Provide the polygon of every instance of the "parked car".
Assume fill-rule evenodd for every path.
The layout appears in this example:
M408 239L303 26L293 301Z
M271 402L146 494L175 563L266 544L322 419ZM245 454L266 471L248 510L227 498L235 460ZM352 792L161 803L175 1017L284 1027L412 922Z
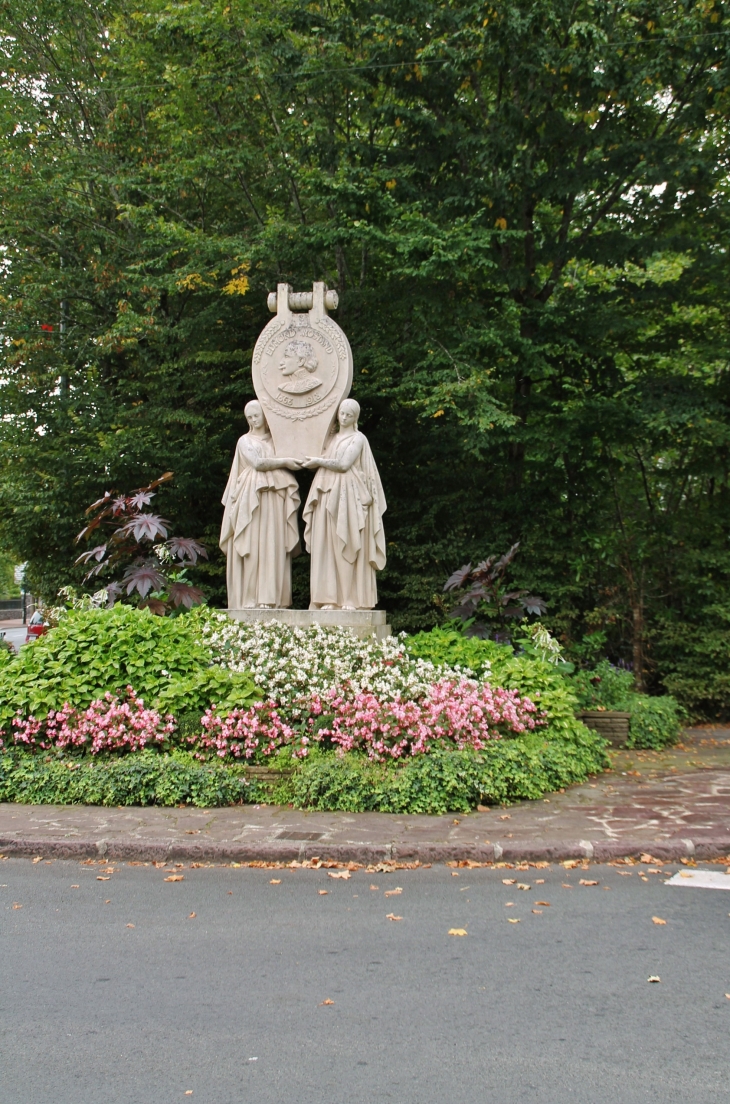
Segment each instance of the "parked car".
M27 643L37 639L48 631L49 625L45 622L41 611L35 611L27 625L25 642Z

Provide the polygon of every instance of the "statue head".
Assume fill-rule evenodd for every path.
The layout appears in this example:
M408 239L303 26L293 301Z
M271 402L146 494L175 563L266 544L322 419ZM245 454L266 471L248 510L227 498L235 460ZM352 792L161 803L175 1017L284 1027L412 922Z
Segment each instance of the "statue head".
M268 427L261 403L257 400L251 400L245 405L244 412L251 431Z
M338 413L338 420L341 427L353 425L357 428L360 412L360 405L356 400L349 398L344 400L340 405Z
M295 339L288 342L284 349L282 359L280 363L280 368L284 376L290 376L303 369L310 373L314 372L318 365L316 354L313 345L307 341Z

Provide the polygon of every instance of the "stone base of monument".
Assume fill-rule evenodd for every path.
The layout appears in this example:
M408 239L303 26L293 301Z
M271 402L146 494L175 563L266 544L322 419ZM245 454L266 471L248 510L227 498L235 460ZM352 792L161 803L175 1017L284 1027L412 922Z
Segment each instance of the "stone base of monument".
M293 627L305 627L315 623L326 627L342 627L350 629L360 638L375 637L380 640L392 633L391 627L387 622L386 610L310 610L250 608L248 609L230 609L226 611L231 618L247 622L276 620Z

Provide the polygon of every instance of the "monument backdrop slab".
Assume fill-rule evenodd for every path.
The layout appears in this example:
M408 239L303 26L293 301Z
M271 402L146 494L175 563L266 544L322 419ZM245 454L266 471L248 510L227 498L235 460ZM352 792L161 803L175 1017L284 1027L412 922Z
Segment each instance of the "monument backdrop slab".
M288 284L278 284L276 298L276 315L262 331L255 346L252 361L252 376L255 393L264 410L277 456L287 456L302 461L308 456L322 455L341 402L349 393L352 382L353 360L350 345L344 332L328 314L327 303L336 306L336 296L321 282L314 282L312 293L294 293ZM306 312L293 309L305 305L311 307Z
M391 627L386 621L386 610L307 610L254 608L256 609L228 609L226 614L233 619L246 622L267 621L275 620L293 627L306 627L313 624L319 624L326 627L342 627L351 629L357 637L364 638L375 636L378 640L393 634Z

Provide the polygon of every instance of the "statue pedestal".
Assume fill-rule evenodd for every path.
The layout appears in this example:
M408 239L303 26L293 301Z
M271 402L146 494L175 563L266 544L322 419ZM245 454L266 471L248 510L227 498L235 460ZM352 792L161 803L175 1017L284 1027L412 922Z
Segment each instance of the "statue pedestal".
M392 634L391 626L387 622L386 610L316 610L270 609L254 609L226 609L228 616L234 619L247 622L276 620L293 627L306 627L313 624L317 624L328 627L341 627L348 628L361 638L375 636L378 640Z

